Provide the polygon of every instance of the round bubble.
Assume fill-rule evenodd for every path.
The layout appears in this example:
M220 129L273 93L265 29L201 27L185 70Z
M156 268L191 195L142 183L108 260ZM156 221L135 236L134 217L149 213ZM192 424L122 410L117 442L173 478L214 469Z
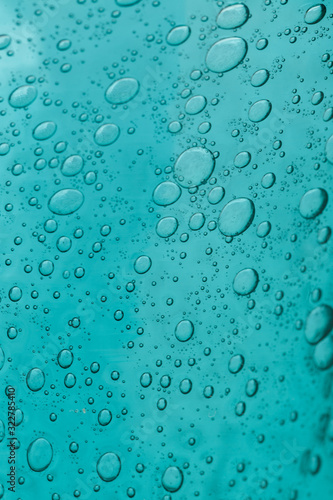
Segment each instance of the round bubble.
M260 69L253 74L251 78L251 85L254 87L259 87L263 85L268 81L269 77L269 72L265 69Z
M310 25L315 24L321 21L325 15L326 13L326 8L324 4L318 4L309 8L306 12L304 18L305 22Z
M180 25L182 26L177 26L170 30L168 34L166 39L168 44L172 46L176 46L181 44L185 42L189 37L191 33L191 31L189 27L185 25Z
M250 107L248 114L250 121L254 122L255 123L260 122L266 119L269 115L271 111L272 107L271 101L264 99L261 100L257 101Z
M83 158L79 155L75 154L70 156L65 159L62 165L61 170L61 171L63 175L68 177L77 175L82 170L84 163Z
M178 221L175 217L169 216L163 218L157 223L156 228L157 235L163 238L167 238L173 235L177 229L178 227Z
M102 146L107 146L113 144L118 138L120 134L120 130L118 126L114 124L110 123L106 124L104 124L99 127L95 133L94 138L97 145Z
M250 268L246 268L237 273L234 279L233 284L233 288L235 292L239 295L247 295L253 292L256 288L258 284L259 279L258 274L254 269Z
M194 327L193 323L189 320L181 320L177 325L175 329L175 335L178 341L182 342L186 342L191 339L194 333Z
M55 193L50 199L48 203L48 206L51 212L58 215L68 215L73 213L79 209L82 205L84 201L84 197L81 191L74 189L69 188L67 189L63 189Z
M26 382L28 387L31 391L36 392L42 389L45 383L45 377L44 373L41 369L37 368L32 368L28 373L26 378Z
M35 87L30 85L26 85L19 87L12 92L9 97L9 103L12 107L17 108L23 108L28 106L34 102L37 96L37 91Z
M101 426L106 426L110 423L112 419L112 415L111 411L107 409L104 409L100 411L98 415L98 421Z
M134 270L139 274L143 274L147 272L151 268L152 262L149 256L143 255L139 257L138 257L135 262L134 265Z
M218 224L219 230L226 236L236 236L244 232L252 223L255 213L255 208L253 202L246 198L238 198L227 203L222 210L219 217Z
M124 104L130 101L138 94L140 86L138 81L135 78L128 77L117 80L110 85L106 91L105 96L106 99L109 103L117 105Z
M41 472L48 468L52 460L53 456L53 450L51 445L47 439L43 438L38 438L29 445L27 452L27 459L29 466L31 470L37 472Z
M166 181L159 184L155 189L153 193L153 201L158 205L162 206L166 206L170 205L174 203L178 200L181 195L181 189L178 185L170 181Z
M205 97L201 95L197 95L190 98L187 102L185 106L185 110L187 114L191 115L195 115L199 113L204 110L205 106L206 108L207 101Z
M209 70L219 73L230 71L241 63L245 57L247 52L247 43L243 38L237 37L231 37L222 39L213 44L208 51L206 57L206 64Z
M230 372L230 373L235 374L237 373L243 368L245 361L244 357L242 355L238 354L239 355L234 355L229 361L228 368Z
M177 159L174 166L174 172L177 182L183 187L191 187L198 186L206 182L213 172L215 165L215 160L212 153L207 149L200 147L194 147L184 151Z
M57 125L52 121L47 121L41 123L37 125L33 132L33 135L34 139L39 140L39 141L46 140L52 137L55 133L57 129Z
M209 203L214 205L219 203L223 198L225 194L225 191L223 187L219 186L214 186L210 191L208 195L208 199Z
M238 153L234 159L234 163L235 167L239 168L243 168L247 166L250 163L251 159L251 155L249 152L245 151Z
M192 215L189 221L189 226L191 230L196 231L202 228L205 222L205 217L203 213L202 213L199 212Z
M166 469L162 477L162 484L165 490L171 493L174 493L178 491L181 487L183 483L183 474L181 470L177 467L175 466L171 466Z
M322 213L326 206L328 201L328 194L324 189L320 188L315 188L306 192L301 199L299 209L301 216L306 219L312 219L316 217Z
M314 350L313 359L316 366L321 370L326 370L330 368L333 364L333 336L329 335L316 345Z
M59 352L57 359L59 366L65 369L69 368L72 365L74 357L71 351L67 349L64 349Z
M234 29L239 27L246 23L248 19L249 15L249 10L247 6L242 3L235 3L237 4L230 5L226 7L221 10L217 17L216 22L219 27L223 29Z
M118 455L112 452L109 452L102 455L97 462L96 469L99 476L103 481L108 482L114 481L118 476L120 472L121 468L121 463L120 459Z
M333 309L329 305L323 304L322 305L315 307L309 314L306 321L305 332L305 336L307 341L311 344L316 344L326 337L331 331L333 327Z

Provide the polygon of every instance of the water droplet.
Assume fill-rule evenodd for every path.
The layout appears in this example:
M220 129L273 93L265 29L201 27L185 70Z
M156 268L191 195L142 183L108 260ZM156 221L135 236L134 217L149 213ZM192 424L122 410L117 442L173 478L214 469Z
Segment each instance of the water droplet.
M326 9L325 5L321 4L317 4L309 8L306 12L304 18L305 22L310 25L315 24L322 20L326 13Z
M101 426L106 426L111 422L112 418L112 413L108 409L104 409L100 411L98 415L98 421Z
M162 218L157 224L156 227L156 231L158 235L159 236L163 238L167 238L173 235L177 229L178 227L178 220L174 217L170 216Z
M184 394L188 394L192 389L192 383L190 379L186 378L180 382L179 388L183 395Z
M61 368L66 369L70 367L72 365L74 357L71 351L67 349L64 349L60 351L57 358L58 363Z
M96 468L98 474L101 479L106 482L110 482L115 480L118 476L121 470L121 463L120 459L118 455L112 452L107 452L100 457L97 463Z
M265 69L260 69L253 74L251 78L251 85L254 87L259 87L265 84L268 80L269 76L269 72Z
M207 101L205 97L201 95L197 95L192 97L187 101L185 107L186 114L193 115L197 114L204 110L205 106L206 108Z
M306 340L311 344L316 344L329 334L333 327L333 310L329 305L322 304L322 305L315 307L309 314L306 321L305 334Z
M142 374L140 378L140 383L142 387L146 388L150 386L152 382L152 377L150 373L148 372L146 372Z
M166 469L162 477L162 484L165 490L171 493L174 493L178 491L181 487L183 483L183 474L181 470L177 467L175 466L171 466Z
M153 193L153 201L158 205L162 206L166 206L170 205L174 203L178 200L181 195L181 188L176 184L170 181L166 181L159 184L155 189Z
M209 70L219 73L230 71L241 63L245 57L247 52L247 44L244 39L237 37L231 37L222 39L213 44L208 51L206 57L206 64Z
M319 91L318 91L314 93L311 99L311 103L314 105L317 105L321 103L324 97L324 96L323 92Z
M39 140L39 141L46 140L52 137L55 133L57 129L57 125L52 121L45 121L36 126L35 130L34 128L33 135L34 139Z
M230 372L230 373L235 374L237 373L243 368L245 361L244 357L242 355L238 354L239 355L234 355L229 361L228 368Z
M317 236L317 240L319 244L325 244L330 239L331 235L332 232L330 227L326 226L327 227L324 227L319 230L318 231Z
M223 187L219 186L214 186L216 187L212 188L208 195L208 202L214 205L219 203L223 198L225 194L225 191Z
M53 450L51 445L47 439L43 438L38 438L29 445L27 452L27 459L29 466L31 470L37 472L41 472L48 468L52 460L53 456Z
M84 163L83 158L79 155L75 154L77 155L72 155L66 158L63 163L61 169L61 171L63 175L68 177L77 175L82 170Z
M244 232L252 223L255 213L255 208L253 202L246 198L238 198L227 203L222 210L219 217L218 224L219 230L226 236L236 236Z
M272 187L274 185L276 178L274 173L269 172L262 177L261 184L263 188L268 189Z
M166 39L168 44L172 46L176 46L181 44L185 42L189 37L191 33L191 31L189 27L185 25L180 25L182 26L177 26L170 30L168 34Z
M268 221L264 221L258 225L257 230L257 235L258 237L263 238L267 236L270 233L271 229L271 223Z
M82 205L84 201L84 197L80 190L73 189L67 188L69 189L63 189L55 193L50 199L48 203L48 207L54 214L61 215L68 215L73 213L79 209Z
M263 99L254 103L250 108L248 114L250 121L255 122L255 123L260 122L264 120L269 116L270 112L271 112L272 106L270 101L265 99Z
M117 105L124 104L128 102L134 98L138 94L140 86L138 81L134 78L127 77L117 80L110 85L106 91L105 96L106 99L109 103Z
M322 370L326 370L330 368L333 364L333 339L332 335L328 335L328 336L318 343L315 347L313 356L314 362L317 367Z
M13 286L9 291L8 295L10 299L12 302L16 302L20 300L22 296L22 290L17 286Z
M211 175L215 166L215 160L211 152L207 149L199 147L194 147L184 151L175 162L174 169L175 178L180 185L184 187L188 187L198 186L206 182Z
M114 124L110 123L106 124L104 124L99 127L95 133L94 138L97 145L102 146L107 146L113 144L118 138L120 134L120 130L118 126Z
M194 333L194 327L193 323L189 320L181 320L177 325L175 329L175 335L178 341L182 342L186 342L191 339Z
M251 379L247 382L246 389L246 394L248 397L252 397L257 393L259 385L256 379Z
M4 35L0 35L0 50L4 50L5 49L10 45L11 41L11 37L8 35L2 34Z
M223 29L234 29L239 27L246 23L248 19L249 15L249 10L247 6L241 3L230 5L221 10L217 17L216 22L219 27Z
M42 389L45 383L45 376L43 371L39 368L32 368L28 373L26 378L26 382L28 387L31 391L36 392Z
M143 255L139 257L138 257L135 262L134 265L134 270L139 274L143 274L145 273L151 268L152 262L149 256Z
M306 219L312 219L320 215L325 208L327 204L328 200L328 194L324 189L320 188L315 188L306 192L303 196L300 202L299 209L301 216Z
M247 295L251 293L256 289L259 279L258 274L255 270L250 268L246 268L237 273L234 279L233 284L233 288L235 292L239 295Z
M234 159L234 163L235 167L239 168L243 168L247 166L250 163L251 159L251 155L249 152L245 151L238 153Z
M196 231L202 228L205 222L205 217L203 213L202 213L199 212L192 215L189 221L189 226L191 230Z
M9 97L9 103L12 107L17 108L23 108L28 106L34 102L37 96L37 91L35 87L30 85L26 85L19 87L12 92Z

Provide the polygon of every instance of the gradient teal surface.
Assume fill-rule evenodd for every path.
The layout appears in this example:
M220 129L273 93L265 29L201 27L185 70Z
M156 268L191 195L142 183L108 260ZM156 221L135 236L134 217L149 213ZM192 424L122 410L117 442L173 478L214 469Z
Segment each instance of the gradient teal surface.
M2 0L0 45L1 185L1 329L0 498L18 500L122 499L149 500L332 500L333 394L332 192L333 167L332 4L291 0L246 1L247 6L212 0L70 0L38 1ZM16 492L8 491L7 397L9 385L16 389Z

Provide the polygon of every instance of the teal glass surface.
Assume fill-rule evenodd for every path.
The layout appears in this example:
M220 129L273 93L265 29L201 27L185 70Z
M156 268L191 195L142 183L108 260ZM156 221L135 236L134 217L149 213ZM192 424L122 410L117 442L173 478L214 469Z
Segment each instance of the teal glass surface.
M0 498L7 500L95 500L331 500L333 496L333 325L332 256L333 104L332 3L297 0L220 1L212 0L1 0L0 67L1 258L0 425Z

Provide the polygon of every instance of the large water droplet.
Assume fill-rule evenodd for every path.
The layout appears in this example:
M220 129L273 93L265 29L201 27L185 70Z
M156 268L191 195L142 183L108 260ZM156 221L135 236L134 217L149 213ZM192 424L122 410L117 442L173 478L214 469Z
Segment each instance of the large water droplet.
M307 24L315 24L322 20L326 13L326 9L325 5L321 4L318 4L311 7L307 10L305 14L304 19Z
M4 50L5 49L10 45L11 41L11 37L8 35L2 34L4 35L0 35L0 50Z
M269 72L265 69L260 69L253 74L251 78L251 85L255 87L259 87L265 84L267 81L269 77Z
M258 274L255 270L250 268L246 268L237 273L234 279L233 284L233 288L235 292L239 295L247 295L251 293L256 289L259 279Z
M174 493L178 491L181 487L183 483L183 474L181 470L177 467L175 466L171 466L166 469L162 477L162 484L165 490L171 493Z
M167 206L172 204L176 202L179 198L181 194L181 188L176 184L170 181L166 181L159 184L155 189L153 193L153 201L158 205L163 206Z
M306 321L305 334L306 340L311 344L316 344L329 334L333 327L333 309L329 305L323 304L322 305L315 307L309 314Z
M36 392L42 389L45 383L45 377L44 373L41 369L37 368L32 368L28 373L26 378L26 382L28 387L31 391Z
M29 466L33 471L37 472L41 472L45 470L50 464L52 460L53 456L53 450L51 445L47 439L43 438L38 438L29 445L27 452L27 459Z
M96 143L100 146L107 146L113 144L118 138L120 134L120 130L118 126L114 124L110 123L106 124L104 124L99 127L96 131L94 137Z
M177 229L178 227L178 220L174 217L170 216L162 218L157 224L156 227L156 231L158 235L159 236L163 238L167 238L173 235Z
M244 232L252 223L255 213L255 208L253 202L246 198L238 198L227 203L220 213L218 224L220 231L226 236L236 236Z
M181 25L183 26L177 26L170 30L168 34L166 39L168 44L174 46L180 45L181 44L185 42L189 37L191 33L191 31L189 27L185 25Z
M243 367L245 362L245 361L244 357L242 355L238 354L239 355L234 355L229 361L228 368L231 373L234 374L238 373Z
M317 367L322 370L329 369L333 364L333 339L332 335L329 335L316 345L313 356L314 362Z
M152 262L149 256L143 255L139 257L138 257L135 262L134 265L134 270L139 274L143 274L147 272L150 268L152 264Z
M64 161L61 168L61 171L63 175L68 177L77 175L82 169L84 164L83 158L79 155L72 155L68 157L67 157Z
M102 455L99 459L97 463L96 468L98 474L101 479L106 482L110 482L116 479L120 473L121 467L121 463L120 459L118 455L112 452L109 452Z
M208 51L206 57L206 64L209 70L219 73L230 71L241 63L245 57L247 52L247 44L245 40L239 37L231 37L222 39L213 44Z
M73 213L81 207L84 201L84 197L80 190L73 189L67 188L69 189L63 189L55 193L50 199L48 205L49 209L54 213L58 215L68 215Z
M239 27L243 25L248 20L249 14L249 10L247 6L241 3L230 5L221 10L217 17L216 22L219 27L223 29L234 29Z
M185 110L187 114L194 115L200 113L206 107L207 101L205 97L201 95L197 95L190 98L187 102L185 106Z
M121 79L117 80L110 85L106 91L105 96L106 99L109 103L118 105L126 103L133 99L138 93L140 88L139 83L135 78L126 77Z
M325 208L327 204L328 200L328 194L324 189L320 188L314 188L305 193L301 199L299 209L301 216L306 219L312 219L320 215Z
M201 147L194 147L184 151L178 158L175 163L174 168L175 177L180 185L184 187L189 187L198 186L206 182L213 172L215 165L215 159L210 151Z
M9 103L12 107L17 108L23 108L28 106L33 103L37 96L37 91L35 87L30 85L26 85L19 87L12 92L9 97Z
M177 339L181 342L185 342L191 339L194 333L194 327L193 323L189 320L181 320L177 325L175 329L175 335Z
M34 139L41 141L42 140L46 140L52 137L55 133L57 129L57 125L52 121L45 121L36 126L36 127L33 132L33 135Z
M269 115L271 111L272 107L271 103L269 100L263 99L254 103L250 108L248 114L250 120L255 123L260 122L266 119Z

